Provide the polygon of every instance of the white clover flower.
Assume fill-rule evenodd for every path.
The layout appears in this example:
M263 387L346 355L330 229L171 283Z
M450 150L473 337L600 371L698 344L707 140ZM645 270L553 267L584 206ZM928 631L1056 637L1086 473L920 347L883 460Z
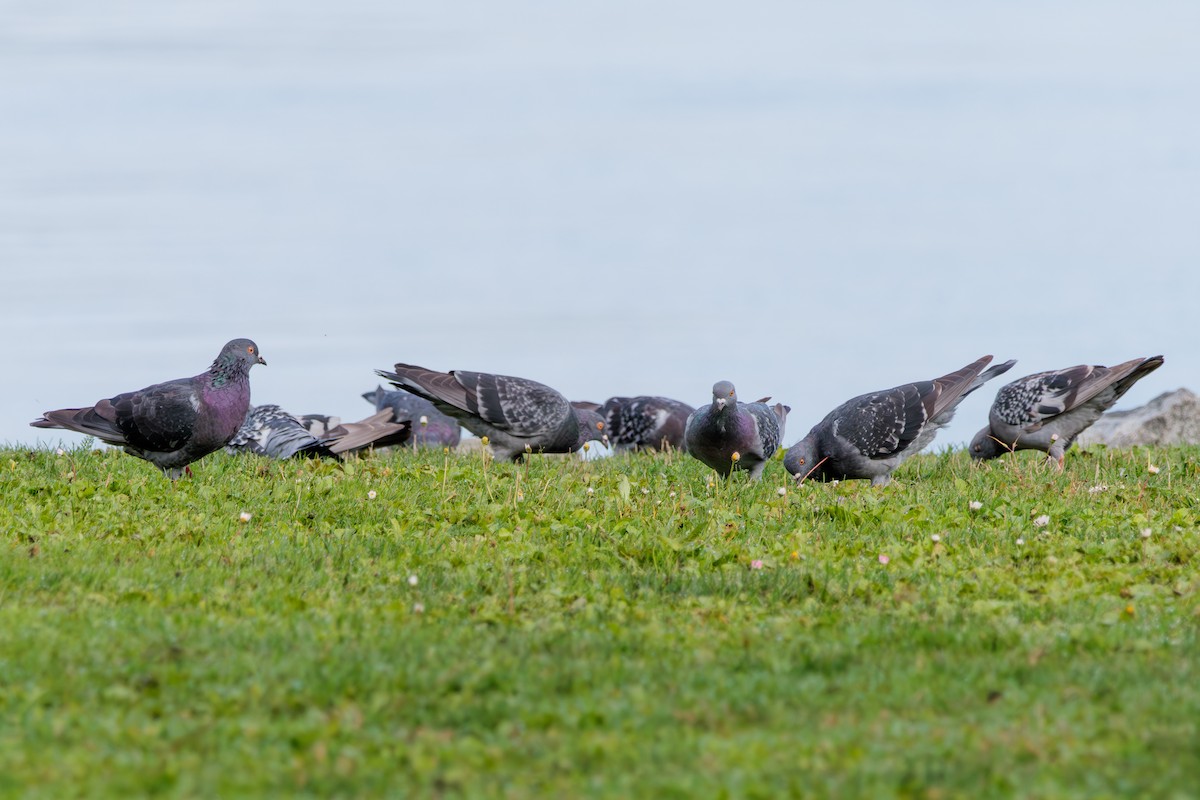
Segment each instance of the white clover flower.
M1160 468L1155 465L1151 464L1146 468L1150 475L1157 474L1160 472Z
M937 543L941 541L941 537L939 534L935 533L931 535L931 540L935 543Z
M61 456L65 455L65 450L62 448L57 448L56 450L56 454L57 456Z
M1035 518L1033 521L1034 526L1039 527L1044 527L1049 524L1050 519L1049 515L1044 514Z
M1107 485L1099 484L1089 488L1088 493L1093 495L1107 491L1109 487Z
M982 509L983 505L981 501L970 501L968 505L970 510L975 511Z
M367 496L369 500L374 500L377 496L377 492L374 490L368 490Z
M246 511L242 511L239 516L239 521L243 523L249 522L252 518L252 514Z
M670 491L669 493L669 497L671 498L675 498L678 494L674 491Z
M428 418L425 414L419 417L419 424L422 426L428 426Z
M417 614L421 614L425 612L425 608L424 603L418 602L413 604L413 612Z
M1019 546L1024 546L1025 542L1023 538L1017 538L1015 543Z
M1141 530L1141 538L1145 539L1149 539L1152 534L1152 530L1149 528L1145 528Z
M586 492L589 495L593 495L595 490L591 487L587 487Z
M782 497L782 496L786 496L787 492L786 488L781 486L777 490L777 494Z
M417 586L419 581L418 576L414 574L412 574L408 577L407 581L410 586Z

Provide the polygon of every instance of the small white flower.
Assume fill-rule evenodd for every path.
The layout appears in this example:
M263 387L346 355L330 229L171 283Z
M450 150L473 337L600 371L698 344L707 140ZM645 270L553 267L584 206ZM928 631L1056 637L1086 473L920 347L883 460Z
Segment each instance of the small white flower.
M1053 434L1052 434L1050 438L1051 442L1055 442L1059 439L1059 435L1057 433Z
M641 490L643 495L647 495L650 493L648 488L642 488L642 490Z
M425 608L424 603L418 602L413 604L413 612L417 614L421 614L425 612Z
M675 491L671 491L669 494L670 499L671 498L675 498L677 495Z
M1105 491L1109 488L1107 485L1099 484L1089 488L1088 491L1089 494L1096 494L1101 493Z
M981 501L969 501L969 510L976 511L982 509L983 505Z
M428 418L425 414L419 417L419 424L422 426L428 426Z
M587 487L586 492L589 496L590 495L594 494L594 489L591 487Z
M1044 527L1049 524L1050 518L1048 515L1040 515L1033 520L1034 526L1039 527Z
M419 581L418 576L413 574L408 577L407 581L410 586L417 586Z
M1151 474L1157 474L1160 472L1160 468L1155 465L1151 464L1147 466L1147 471Z
M1144 539L1149 539L1152 534L1152 530L1149 528L1145 528L1141 530L1141 537Z
M936 533L931 535L931 540L935 543L941 542L941 538L939 534Z
M1017 538L1015 543L1019 546L1023 546L1025 542L1023 538Z
M59 448L57 449L56 450L56 455L61 456L65 455L65 451L63 448Z
M374 490L368 490L367 496L369 500L374 500L377 496L377 492Z
M835 486L839 484L841 480L835 479L834 479L829 482L831 486Z
M240 512L239 518L240 522L247 523L252 519L252 514L246 511Z
M779 487L777 490L777 494L780 496L786 496L787 492L786 488L784 487Z

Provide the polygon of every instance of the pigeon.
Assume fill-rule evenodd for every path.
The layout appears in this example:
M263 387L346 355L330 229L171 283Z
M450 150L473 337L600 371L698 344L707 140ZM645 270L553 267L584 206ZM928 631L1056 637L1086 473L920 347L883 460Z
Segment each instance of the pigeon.
M984 369L993 358L989 354L956 371L930 381L920 381L856 397L836 407L801 440L788 449L784 461L785 468L799 481L811 478L819 480L870 479L873 485L886 485L898 465L930 444L938 430L949 423L962 400L989 380L1009 370L1016 362L1012 360Z
M456 448L461 440L461 427L455 419L441 412L428 400L404 390L387 390L380 386L373 391L364 393L362 397L374 405L377 411L387 408L392 409L396 421L411 420L413 424L413 435L408 441L415 447Z
M692 406L677 400L656 396L637 396L633 397L611 397L602 404L575 402L574 406L594 410L604 419L609 443L617 451L646 449L656 451L669 448L684 449L684 430L687 419L695 410Z
M767 461L778 449L783 437L786 417L791 407L780 404L770 407L765 404L769 397L753 403L738 402L734 385L726 380L714 384L712 403L693 412L686 418L684 439L686 451L697 459L716 470L723 477L728 478L734 469L749 471L751 480L759 479Z
M359 422L341 424L338 418L319 415L292 416L277 405L250 406L240 429L224 448L231 454L247 453L282 459L299 456L328 458L340 460L343 453L354 452L370 447L399 444L408 439L411 432L411 422L394 422L392 410L385 409Z
M1043 450L1062 470L1066 452L1080 433L1090 426L1137 382L1164 363L1163 355L1137 358L1112 367L1080 365L1060 370L1037 373L1007 384L999 390L989 413L989 425L976 434L969 447L971 457L979 460L995 458L1005 453L1021 449Z
M99 401L94 407L51 410L30 424L35 427L66 429L93 436L111 445L123 446L126 452L155 464L173 481L190 471L190 464L223 447L238 431L248 410L250 398L249 371L254 364L267 365L254 341L242 338L230 341L222 349L208 370L196 376L168 381Z
M517 461L527 452L565 453L577 451L588 441L604 439L604 421L597 412L574 408L562 394L543 384L523 378L468 371L437 372L419 366L397 363L394 372L376 370L378 374L403 389L430 401L442 412L456 419L473 434L487 438L495 457Z

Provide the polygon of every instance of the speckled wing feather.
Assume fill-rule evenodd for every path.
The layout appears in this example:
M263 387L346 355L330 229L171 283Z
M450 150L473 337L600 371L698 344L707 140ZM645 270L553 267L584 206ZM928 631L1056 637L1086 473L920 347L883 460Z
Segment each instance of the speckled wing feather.
M1064 369L1033 374L1006 385L999 390L990 413L1000 422L1021 428L1030 433L1040 430L1049 420L1080 407L1112 385L1124 381L1113 398L1113 403L1141 377L1161 365L1163 357L1158 356L1148 359L1134 359L1112 367L1080 365Z
M589 405L604 418L610 443L619 448L643 448L660 449L664 442L677 449L683 447L685 426L688 416L695 411L693 407L680 401L658 396L637 396L633 397L611 397L603 405L573 403L577 408Z
M863 456L875 459L885 458L906 449L919 435L930 415L931 403L925 402L932 398L933 382L924 381L858 397L844 403L827 416L826 421L834 435L850 444Z
M558 392L543 384L527 379L461 370L442 373L411 365L396 364L395 372L376 371L403 388L429 400L447 414L465 420L475 417L495 428L521 438L530 438L552 434L562 427L564 419L572 413L570 403Z
M786 416L791 407L779 403L774 407L768 407L764 402L758 401L745 405L745 411L751 415L755 420L757 427L761 458L765 460L770 459L778 449L783 439Z
M266 404L250 407L240 429L225 447L229 453L251 453L262 456L283 459L299 455L331 457L335 455L297 419L277 405Z

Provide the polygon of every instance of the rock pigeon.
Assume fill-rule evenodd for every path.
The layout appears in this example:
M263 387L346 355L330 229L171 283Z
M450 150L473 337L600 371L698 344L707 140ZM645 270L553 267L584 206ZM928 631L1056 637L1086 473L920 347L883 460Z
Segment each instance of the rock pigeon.
M855 397L834 409L801 440L788 449L784 459L785 468L799 481L811 478L818 480L870 479L875 486L889 483L891 473L898 465L931 443L939 429L949 423L962 399L989 380L1009 370L1016 362L1011 360L983 371L993 358L989 354L956 371L930 381L921 381Z
M591 440L602 440L604 436L604 420L595 412L574 408L564 396L544 384L522 378L467 371L436 372L422 367L398 363L393 373L377 369L378 374L403 389L426 399L480 437L487 437L495 457L518 461L525 452L561 453L574 452Z
M338 418L319 415L292 416L277 405L251 406L240 429L225 447L228 453L249 453L281 459L302 456L340 459L342 454L361 450L368 447L400 444L408 439L411 431L411 422L395 423L391 409L385 409L361 421L342 424Z
M1159 355L1143 359L1137 358L1112 367L1080 365L1065 369L1034 374L1005 385L999 390L989 413L989 425L977 433L968 448L973 459L991 459L1013 450L1034 449L1043 451L1062 469L1066 451L1080 433L1090 426L1137 382L1164 363L1163 357Z
M695 410L692 406L677 400L656 396L637 396L633 397L611 397L602 404L576 402L574 405L596 411L605 421L609 444L617 451L645 449L656 451L669 448L684 449L684 432L687 419Z
M396 421L411 420L413 424L413 434L409 441L415 447L456 448L461 440L461 428L457 420L441 412L428 400L404 390L387 390L380 386L375 390L362 394L363 398L374 405L377 411L390 407Z
M155 464L172 480L177 480L191 463L223 447L238 431L247 413L250 399L249 371L254 364L266 364L254 342L248 339L234 339L224 346L208 370L196 376L169 381L102 400L92 407L49 411L30 424L35 427L68 429L93 436L111 445L123 446L126 452Z
M786 417L791 407L780 404L770 407L765 404L768 398L752 403L738 402L734 385L726 380L714 384L712 404L698 409L686 418L684 442L687 452L726 478L736 469L749 471L751 480L758 480L767 461L778 449L783 437Z

